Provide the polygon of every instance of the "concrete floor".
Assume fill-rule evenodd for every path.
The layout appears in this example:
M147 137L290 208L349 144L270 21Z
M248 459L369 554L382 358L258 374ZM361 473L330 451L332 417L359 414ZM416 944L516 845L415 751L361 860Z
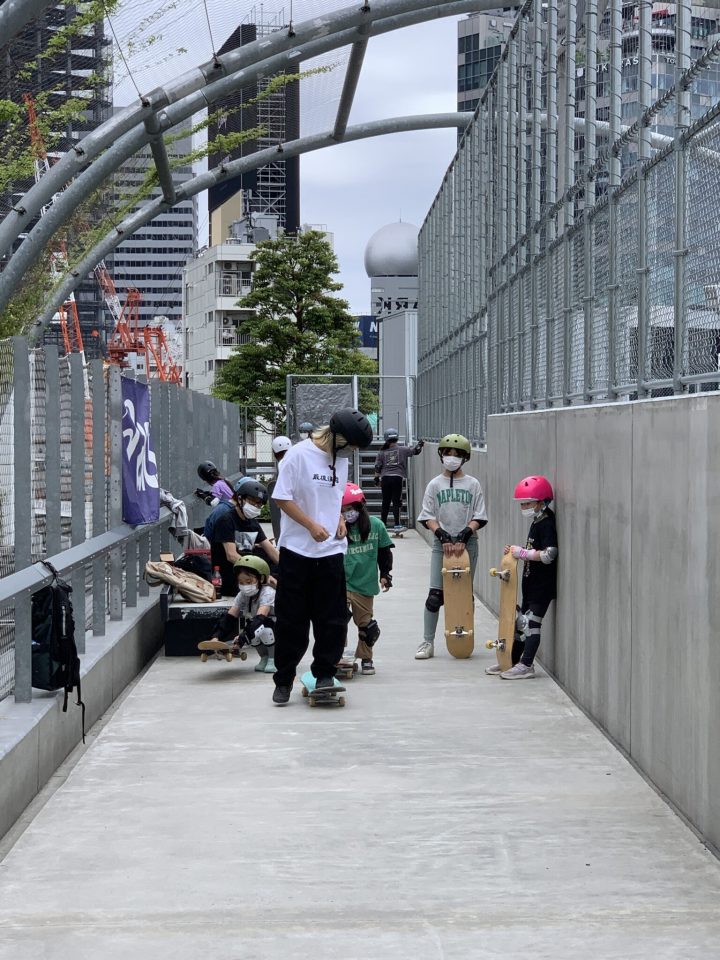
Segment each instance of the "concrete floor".
M377 676L351 680L345 709L310 709L297 692L284 710L271 706L272 679L245 664L158 658L0 863L0 960L198 960L304 960L339 957L344 960L505 958L707 960L720 952L720 864L548 677L516 684L483 675L492 658L481 642L494 633L494 621L483 609L477 611L477 653L468 661L453 661L438 642L435 660L417 663L413 657L421 632L429 553L413 533L397 543L395 588L376 607L383 634L377 646Z

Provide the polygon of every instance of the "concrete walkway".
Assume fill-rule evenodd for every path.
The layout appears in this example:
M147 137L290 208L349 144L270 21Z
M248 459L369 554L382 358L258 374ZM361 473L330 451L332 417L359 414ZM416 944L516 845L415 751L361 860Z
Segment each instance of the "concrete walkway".
M548 677L516 684L483 675L492 658L481 642L495 631L492 617L478 610L478 651L470 661L453 661L438 642L434 661L415 662L430 554L414 533L397 542L395 589L376 606L383 633L377 648L377 676L351 680L345 709L309 709L297 692L284 710L271 706L272 680L246 664L158 658L0 863L0 960L257 960L372 960L502 958L702 960L718 956L720 937L720 865Z

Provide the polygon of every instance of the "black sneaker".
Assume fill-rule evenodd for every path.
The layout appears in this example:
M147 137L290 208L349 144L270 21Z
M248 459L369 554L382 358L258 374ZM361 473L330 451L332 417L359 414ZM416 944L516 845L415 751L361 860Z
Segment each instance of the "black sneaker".
M332 688L334 685L334 677L324 677L322 678L318 678L316 681L315 689L318 690L322 688Z
M287 705L291 696L292 685L284 685L280 684L275 686L275 688L272 699L276 705Z

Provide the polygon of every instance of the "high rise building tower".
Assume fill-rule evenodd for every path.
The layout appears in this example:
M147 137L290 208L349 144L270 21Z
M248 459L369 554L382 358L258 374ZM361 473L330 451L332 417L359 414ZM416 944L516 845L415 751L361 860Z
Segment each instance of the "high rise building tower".
M287 232L296 232L300 224L299 183L299 157L286 160L275 160L256 170L224 181L210 188L208 195L211 246L223 243L233 222L254 214L277 217L280 228ZM209 159L209 168L213 169L222 163L241 158L299 136L299 91L297 82L290 82L275 92L263 97L271 78L264 78L219 101L216 106L217 119L209 126L209 141L216 141L224 135L262 128L264 133L226 152L213 153ZM222 54L246 45L283 27L285 23L284 9L270 17L261 6L259 11L253 10L246 21L235 29L218 52ZM297 68L290 68L287 73L298 73Z
M193 197L174 206L143 227L116 249L112 274L122 303L130 287L136 287L142 295L139 311L141 325L152 324L155 316L166 316L179 328L183 312L183 267L197 254L197 200ZM117 179L118 193L126 196L140 187L149 171L155 169L150 147L146 146L120 169ZM189 135L173 141L172 132L166 147L173 167L173 180L178 187L193 176L190 162L175 166L177 161L189 155L192 149L192 139ZM157 187L152 196L160 196L161 190ZM148 198L144 197L141 204L146 203Z
M492 75L499 60L503 45L508 37L516 15L516 10L499 8L492 12L471 14L466 19L458 21L458 111L473 111L483 90Z
M42 15L28 24L11 42L0 47L0 98L22 107L24 94L30 94L36 103L41 122L52 111L63 111L62 129L45 131L49 155L57 157L111 116L110 82L111 48L102 20L68 32L65 44L55 52L49 51L48 42L62 30L66 30L81 12L81 4L55 3L46 8ZM91 357L102 353L106 326L104 305L95 278L91 275L76 288L75 296L86 353ZM12 182L0 199L0 217L32 185L31 175ZM59 341L59 329L52 327L46 333L46 341ZM83 230L81 210L75 219L75 229ZM98 208L87 215L97 220ZM0 123L0 137L4 127Z

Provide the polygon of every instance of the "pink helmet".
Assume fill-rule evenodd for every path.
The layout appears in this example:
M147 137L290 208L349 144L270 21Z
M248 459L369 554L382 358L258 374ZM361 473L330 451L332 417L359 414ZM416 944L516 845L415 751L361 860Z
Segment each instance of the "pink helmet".
M365 497L363 492L355 483L347 483L342 498L342 508L346 507L354 503L365 503Z
M513 499L523 501L550 501L554 499L554 494L552 486L548 480L542 476L528 476L519 482L515 487Z

